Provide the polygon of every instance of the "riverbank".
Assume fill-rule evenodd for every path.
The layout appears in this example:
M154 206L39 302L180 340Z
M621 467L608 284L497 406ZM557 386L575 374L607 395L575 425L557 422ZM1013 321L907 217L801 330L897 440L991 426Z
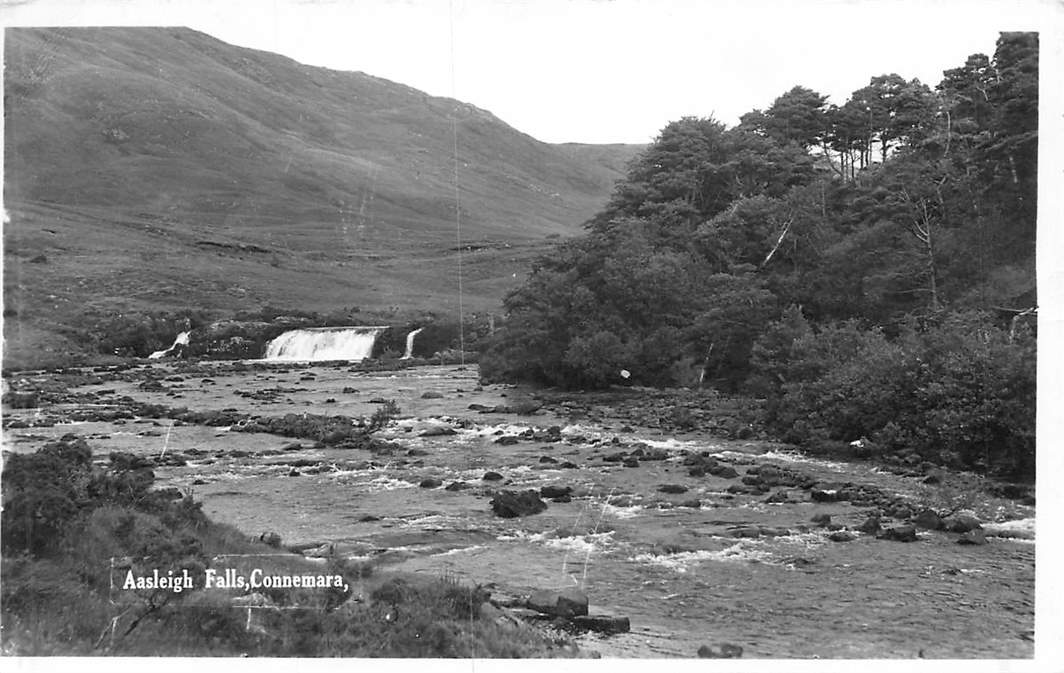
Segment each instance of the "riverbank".
M574 587L588 596L591 614L629 619L627 633L575 635L581 650L622 657L693 657L703 645L719 653L723 644L741 647L745 658L836 657L1025 658L1033 653L1034 544L1032 500L975 475L917 465L892 468L868 461L811 456L763 438L734 402L708 394L627 389L607 394L564 394L500 385L481 385L475 368L424 366L384 372L351 365L175 362L95 371L15 375L8 382L38 391L34 406L5 410L5 447L26 454L71 432L88 441L99 463L115 450L147 460L159 486L190 490L211 519L303 552L326 549L346 563L371 564L375 572L445 579L489 591L505 612L537 591ZM346 419L353 432L391 401L398 413L365 444L275 431L324 419ZM528 516L501 518L491 505L500 491L533 492L546 508Z

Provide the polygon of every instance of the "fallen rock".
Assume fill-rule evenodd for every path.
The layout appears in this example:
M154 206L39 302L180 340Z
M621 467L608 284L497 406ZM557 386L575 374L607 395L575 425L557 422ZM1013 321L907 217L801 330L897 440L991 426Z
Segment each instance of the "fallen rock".
M504 518L515 518L539 513L547 509L547 505L534 490L520 492L504 490L496 493L490 503L494 513L498 516Z
M698 499L690 499L682 502L679 506L684 507L696 509L701 509L701 501Z
M440 399L444 397L442 393L437 392L433 391L427 391L420 395L421 399Z
M833 532L828 535L828 539L835 542L846 542L854 540L855 538L854 534L848 531L841 530Z
M533 593L526 602L527 607L542 613L554 616L568 618L579 616L586 616L588 612L588 596L575 588L568 588L559 591L549 590L540 590Z
M571 618L571 624L578 629L610 635L629 632L630 630L630 621L628 617L617 617L601 615L582 615Z
M482 480L487 481L499 481L503 479L503 475L497 472L493 471L488 471L483 475Z
M419 485L422 488L436 488L442 485L442 480L435 478L430 477L422 480Z

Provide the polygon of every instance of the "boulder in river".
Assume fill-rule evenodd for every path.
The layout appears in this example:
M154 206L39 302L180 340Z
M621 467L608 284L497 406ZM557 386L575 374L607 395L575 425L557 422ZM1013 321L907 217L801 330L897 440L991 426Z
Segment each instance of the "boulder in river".
M422 480L419 485L422 488L436 488L442 485L442 480L435 478L430 477Z
M943 528L943 520L933 509L923 509L913 517L912 522L916 527L932 530L939 530Z
M490 503L495 514L503 518L515 518L539 513L547 509L547 505L534 490L529 490L522 492L504 490L496 493Z
M660 486L656 489L660 492L672 494L681 494L687 492L687 487L681 485L673 484L664 484Z
M719 645L719 649L714 649L712 646L704 645L699 648L697 653L699 658L741 658L743 653L743 647L727 643L723 643Z
M969 515L960 514L950 517L944 521L944 526L947 531L958 533L964 533L982 528L981 524L978 519Z
M870 515L860 526L856 527L858 531L866 534L875 535L881 530L880 517L875 515Z
M915 525L903 525L884 529L877 535L877 539L889 540L903 542L911 542L919 540L918 539Z
M820 526L827 526L831 524L831 515L824 513L819 514L815 515L811 518L811 522Z
M493 471L488 471L483 475L482 480L487 481L499 481L503 479L503 475L497 472Z
M540 590L533 593L526 602L528 607L542 613L554 616L567 618L588 615L588 598L586 594L575 588L568 588L561 590Z
M957 541L959 544L972 545L982 545L987 543L986 537L984 531L980 528L964 532Z
M548 485L541 487L540 492L541 497L550 499L551 498L556 498L571 494L572 490L571 486Z

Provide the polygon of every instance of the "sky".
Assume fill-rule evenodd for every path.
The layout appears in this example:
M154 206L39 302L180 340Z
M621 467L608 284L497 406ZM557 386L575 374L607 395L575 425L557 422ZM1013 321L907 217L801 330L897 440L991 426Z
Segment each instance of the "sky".
M3 0L0 4L6 25L185 25L237 45L281 53L303 63L366 73L405 84L434 95L453 97L488 110L515 128L546 142L647 143L669 122L685 116L713 117L731 126L750 109L768 107L778 95L798 84L816 89L838 105L875 75L893 73L937 85L944 69L961 66L970 53L992 54L999 31L1038 30L1058 2L1033 0L744 0L240 0L209 2L198 0Z

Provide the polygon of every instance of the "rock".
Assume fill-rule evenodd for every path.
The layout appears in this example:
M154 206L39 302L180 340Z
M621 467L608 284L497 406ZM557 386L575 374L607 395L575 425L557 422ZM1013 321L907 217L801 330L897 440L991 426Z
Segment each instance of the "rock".
M719 650L716 650L710 646L704 645L699 648L697 653L699 658L741 658L743 653L743 647L727 643L723 643L719 645Z
M560 461L552 457L548 456L541 456L539 459L539 463L544 464L556 464Z
M496 515L503 518L515 518L539 513L547 509L547 505L535 491L530 490L522 492L504 490L496 493L490 503L493 510Z
M682 502L679 506L684 507L696 509L701 509L701 501L698 499L690 499Z
M463 490L470 488L470 485L463 481L455 481L445 487L445 490L453 492Z
M827 526L831 524L831 516L825 513L821 513L816 515L811 518L811 522L820 526Z
M957 541L958 544L975 545L982 545L987 543L985 532L980 529L973 529L962 534Z
M712 475L720 478L733 479L739 476L737 471L732 466L714 465L707 468L707 472Z
M854 540L855 536L851 532L843 530L833 532L828 535L828 539L835 542L846 542Z
M520 439L518 436L511 435L507 436L502 436L495 440L495 443L505 446L508 445L513 445L519 443Z
M771 495L763 501L766 503L778 504L790 502L787 491L781 490Z
M760 489L754 486L750 486L741 484L731 484L726 490L727 493L736 494L751 494L755 495L760 493Z
M814 488L810 490L810 496L813 501L818 502L834 502L838 500L838 491L833 489L818 489Z
M429 428L421 432L418 436L421 437L447 436L456 434L456 432L453 428L446 426L438 426Z
M946 519L943 523L946 530L957 533L964 533L983 528L978 519L972 516L960 514Z
M629 632L630 630L630 621L628 617L617 617L601 615L582 615L571 618L571 624L578 629L610 635Z
M623 452L616 453L610 454L603 456L602 460L605 462L623 462L627 458L627 454Z
M541 487L540 492L541 497L546 498L557 498L571 494L572 490L571 486L548 485Z
M374 515L368 514L359 518L359 522L372 522L379 521L381 518Z
M891 513L894 518L901 520L911 519L913 515L912 508L902 505L894 508Z
M422 488L436 488L442 485L442 480L435 478L430 477L422 480L419 485Z
M279 548L282 542L281 536L275 532L265 532L260 535L260 540L269 546Z
M549 590L540 590L533 593L526 602L527 607L542 613L554 616L568 618L579 616L586 616L588 612L588 596L575 588L568 588L559 591Z
M937 484L941 483L942 479L940 473L936 472L932 472L922 479L922 483L927 484Z
M640 464L637 458L631 457L627 457L623 462L624 467L629 468L638 468Z
M903 525L884 529L877 535L877 539L888 540L903 542L912 542L918 540L916 527L912 525Z
M939 530L943 528L943 520L934 510L928 509L923 509L914 516L912 521L917 527L932 530Z
M688 491L687 487L681 485L673 484L666 484L659 486L657 490L660 492L674 494L680 494L684 493Z
M482 480L487 481L501 481L504 477L500 473L492 471L488 471L483 475Z
M420 395L421 399L440 399L444 397L444 394L434 391L427 391Z
M572 501L572 496L568 494L563 495L559 496L549 499L555 503L568 503Z
M867 518L861 525L857 527L858 531L866 534L875 535L881 530L880 519L878 516L872 515Z
M740 526L728 530L728 536L739 538L758 537L761 535L761 529L756 526Z

